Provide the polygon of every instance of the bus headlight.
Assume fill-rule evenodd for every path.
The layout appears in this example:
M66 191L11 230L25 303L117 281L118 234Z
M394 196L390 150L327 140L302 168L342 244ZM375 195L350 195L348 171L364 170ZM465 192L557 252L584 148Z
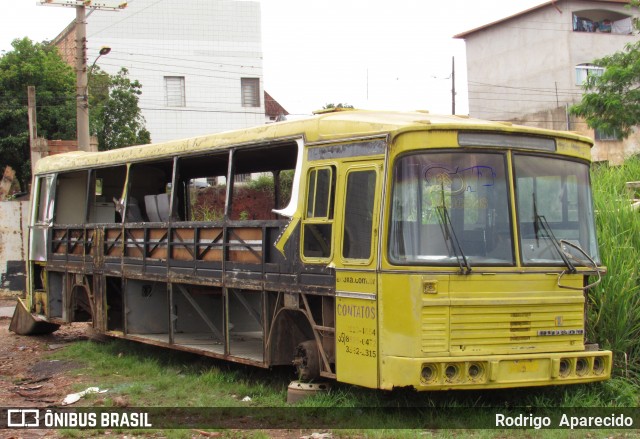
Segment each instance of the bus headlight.
M426 364L422 366L421 376L422 380L427 383L432 383L437 380L438 374L438 370L436 365L434 364Z
M583 376L589 372L589 363L587 359L585 358L578 358L576 361L576 375L581 376Z
M482 379L484 375L485 371L483 365L480 363L470 363L468 366L467 370L467 374L470 380L472 381L476 381Z
M445 370L445 375L446 379L448 382L457 381L459 378L460 374L460 370L459 365L455 364L447 364Z
M593 373L596 375L600 375L604 372L605 368L605 362L604 357L594 357L593 362Z
M560 361L559 369L559 373L561 377L565 377L569 375L571 368L570 360L563 357Z

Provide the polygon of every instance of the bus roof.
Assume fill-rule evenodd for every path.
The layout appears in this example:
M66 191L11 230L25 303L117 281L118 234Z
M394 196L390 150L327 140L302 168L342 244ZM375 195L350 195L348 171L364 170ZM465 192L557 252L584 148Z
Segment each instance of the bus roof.
M151 158L156 159L245 145L267 144L274 141L304 137L307 143L390 134L392 138L405 131L450 130L499 131L510 133L522 133L560 137L587 143L593 146L593 140L575 133L555 131L470 118L463 116L429 114L425 111L407 112L399 112L339 109L340 111L323 112L310 118L282 122L161 143L134 146L101 152L90 152L78 151L46 157L37 162L35 173L42 174L60 170L79 169L139 161Z

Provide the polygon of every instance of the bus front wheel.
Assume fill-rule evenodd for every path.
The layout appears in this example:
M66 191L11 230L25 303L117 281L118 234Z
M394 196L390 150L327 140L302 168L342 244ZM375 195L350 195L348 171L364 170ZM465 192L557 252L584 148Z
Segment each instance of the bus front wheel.
M297 371L299 380L306 381L315 379L320 377L320 358L316 341L314 340L308 340L297 345L293 363Z

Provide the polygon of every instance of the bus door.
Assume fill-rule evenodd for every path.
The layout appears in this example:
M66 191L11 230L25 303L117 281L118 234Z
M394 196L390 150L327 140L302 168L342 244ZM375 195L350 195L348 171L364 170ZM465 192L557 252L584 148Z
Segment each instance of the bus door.
M377 279L376 275L378 230L380 205L382 160L361 164L346 164L340 168L337 201L337 251L334 259L336 266L336 374L339 381L370 387L378 387L378 374Z
M27 291L27 298L32 301L27 303L28 309L43 301L42 295L44 294L46 281L44 266L47 260L47 253L49 237L49 230L53 222L53 210L55 186L55 175L46 175L44 176L36 177L34 181L36 186L31 204L31 216L29 234L29 255ZM44 313L45 309L34 309L39 313Z

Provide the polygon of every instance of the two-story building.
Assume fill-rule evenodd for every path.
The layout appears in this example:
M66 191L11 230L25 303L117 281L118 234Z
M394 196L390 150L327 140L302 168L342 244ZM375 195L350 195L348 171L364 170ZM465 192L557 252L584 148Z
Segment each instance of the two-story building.
M260 3L252 0L218 0L196 1L172 0L134 0L126 8L118 12L97 10L87 13L87 65L91 66L98 57L100 49L105 46L112 48L110 53L100 58L96 65L113 75L123 67L128 69L130 78L138 80L143 86L139 104L154 143L258 125L277 118L285 110L264 93L262 57ZM75 65L75 22L69 25L53 42L70 65ZM267 109L279 113L270 115Z
M602 68L594 64L594 60L623 49L626 44L637 41L631 20L638 15L638 9L629 9L627 0L557 0L549 1L501 20L455 35L466 42L470 116L556 129L576 131L594 138L597 142L592 152L595 160L620 163L627 157L640 151L640 136L635 132L628 139L620 140L614 135L607 135L590 129L583 120L570 116L568 110L570 106L580 101L583 93L582 84L588 75L600 73Z

